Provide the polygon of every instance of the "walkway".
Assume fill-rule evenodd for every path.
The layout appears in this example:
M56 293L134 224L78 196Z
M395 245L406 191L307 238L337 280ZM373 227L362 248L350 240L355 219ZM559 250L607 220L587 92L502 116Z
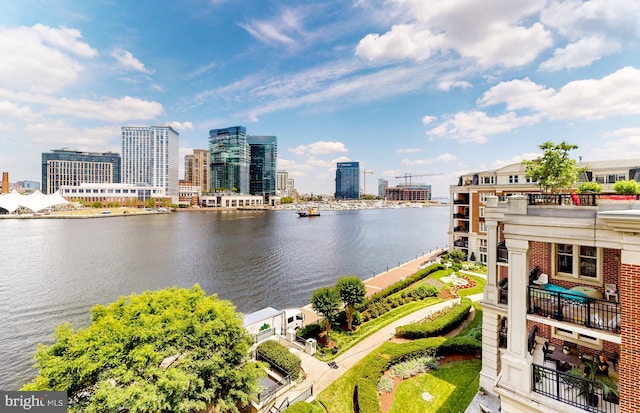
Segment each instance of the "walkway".
M367 297L371 296L377 292L413 274L425 265L435 262L437 257L447 249L439 249L430 252L422 256L381 273L363 281L365 285ZM301 309L305 316L305 324L311 324L322 318L312 310L310 303Z

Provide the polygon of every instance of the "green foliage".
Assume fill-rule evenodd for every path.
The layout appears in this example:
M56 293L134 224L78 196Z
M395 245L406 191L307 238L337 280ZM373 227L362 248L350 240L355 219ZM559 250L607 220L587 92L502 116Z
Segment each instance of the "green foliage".
M98 201L95 201L91 203L91 207L94 208L101 208L102 206L102 202Z
M325 330L328 339L330 337L331 329L331 324L340 306L340 297L336 289L329 287L323 287L314 291L311 297L311 305L313 310L325 317Z
M442 261L445 262L449 261L455 263L460 263L464 261L465 261L467 256L465 252L459 249L453 249L447 253L442 256Z
M322 332L322 327L317 323L313 323L305 326L297 330L296 334L297 336L305 339L318 337L317 336Z
M267 340L258 345L257 352L282 370L286 371L292 380L297 380L300 374L301 368L301 358L291 353L288 348L273 340Z
M284 196L286 197L281 197L280 202L282 204L289 204L293 203L293 198L288 196Z
M404 279L399 281L384 289L378 292L369 298L363 301L363 303L357 308L361 311L363 311L373 304L389 296L405 289L409 286L439 271L444 271L444 267L440 264L433 264L428 267L421 270Z
M580 193L590 192L599 194L601 193L603 189L603 185L600 184L596 182L583 182L578 185L577 191Z
M173 288L123 297L107 306L97 305L92 310L91 324L85 329L73 330L68 323L58 327L53 345L39 345L35 356L39 375L22 389L32 391L68 391L69 410L89 412L115 411L124 406L130 411L160 411L187 412L212 408L221 411L238 412L237 406L246 405L258 390L258 378L263 372L248 360L248 351L252 341L244 327L242 319L230 302L217 299L216 295L208 296L197 285L190 289Z
M575 160L569 157L569 152L579 147L576 145L569 144L564 141L559 144L555 144L549 141L538 146L543 150L542 156L534 160L529 161L527 160L523 161L528 176L540 185L542 191L552 193L571 188L578 179L579 175L589 168L578 168Z
M442 335L452 330L465 320L468 315L471 308L471 302L467 299L462 299L460 305L452 308L446 313L433 320L423 323L416 323L398 327L396 329L396 336L408 339L414 339L432 337Z
M438 355L443 356L459 354L474 355L479 356L482 352L482 345L481 341L469 336L456 336L448 339L438 348Z
M618 181L613 184L612 188L616 193L624 195L635 195L640 192L640 188L638 184L635 180L621 180L623 181Z
M360 380L357 385L357 401L360 412L377 413L382 411L381 406L379 401L376 387L376 383L369 380Z
M376 390L380 393L389 393L393 391L394 386L393 379L387 375L383 375L378 381L378 382L376 386Z
M360 305L364 300L366 296L366 292L364 284L361 279L355 276L346 276L337 280L335 288L346 308L347 324L348 330L352 330L352 324L354 309L355 305Z

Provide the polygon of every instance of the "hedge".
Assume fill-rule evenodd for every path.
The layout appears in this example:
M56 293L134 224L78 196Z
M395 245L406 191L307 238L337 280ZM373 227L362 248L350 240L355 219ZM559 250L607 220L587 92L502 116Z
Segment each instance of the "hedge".
M321 407L302 401L301 402L297 402L289 407L282 412L284 413L324 413L324 411Z
M258 345L257 352L278 367L288 373L291 379L295 381L299 377L301 369L301 358L293 354L284 346L273 340L268 340Z
M437 271L445 270L445 267L441 264L433 264L428 267L418 271L410 276L393 284L390 286L376 293L364 301L361 305L356 308L360 311L362 311L367 308L373 303L395 293L405 289L409 286L427 277Z
M416 339L439 336L447 333L459 325L468 315L472 305L470 299L463 299L459 305L452 308L448 312L433 320L423 323L417 323L396 327L396 336L407 339Z

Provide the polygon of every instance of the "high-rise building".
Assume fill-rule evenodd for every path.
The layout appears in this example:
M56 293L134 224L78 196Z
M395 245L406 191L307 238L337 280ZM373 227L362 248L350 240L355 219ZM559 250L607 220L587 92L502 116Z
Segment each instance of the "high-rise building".
M209 192L210 188L210 151L203 149L194 149L192 155L185 155L185 181L191 184L191 186L196 186L200 188L201 192Z
M277 171L276 167L277 157L277 136L250 136L246 137L250 148L249 188L250 195L262 195L266 201L271 196L276 195L276 179Z
M61 185L78 185L82 183L121 183L121 158L119 154L108 152L104 153L90 152L86 152L64 149L59 149L46 153L42 153L42 192L45 194L53 194L58 190Z
M179 169L178 165L179 159L178 149L179 139L179 133L169 126L151 126L147 127L122 127L122 182L132 184L146 184L164 188L167 195L177 202L178 198Z
M246 128L241 126L237 126L227 128L210 130L210 135L209 139L210 147L210 191L233 191L242 194L249 194L249 186L250 148L247 141Z
M277 171L277 191L279 195L279 196L283 197L287 196L291 196L287 191L287 186L289 178L288 177L288 172L286 171Z
M382 179L378 179L378 196L380 197L384 197L385 195L385 191L388 187L388 180Z
M335 199L359 199L359 179L360 173L359 166L359 162L338 162L336 172L336 184Z

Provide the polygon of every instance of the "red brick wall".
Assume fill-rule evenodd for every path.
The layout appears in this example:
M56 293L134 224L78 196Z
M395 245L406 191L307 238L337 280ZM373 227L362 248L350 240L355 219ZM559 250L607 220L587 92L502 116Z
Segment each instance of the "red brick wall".
M543 242L531 241L529 244L529 270L537 266L540 268L540 273L551 274L551 244Z
M637 412L640 404L640 380L637 375L640 370L640 316L640 294L638 294L638 286L640 286L640 266L621 264L621 271L618 286L621 308L621 341L619 370L620 406L620 412Z

